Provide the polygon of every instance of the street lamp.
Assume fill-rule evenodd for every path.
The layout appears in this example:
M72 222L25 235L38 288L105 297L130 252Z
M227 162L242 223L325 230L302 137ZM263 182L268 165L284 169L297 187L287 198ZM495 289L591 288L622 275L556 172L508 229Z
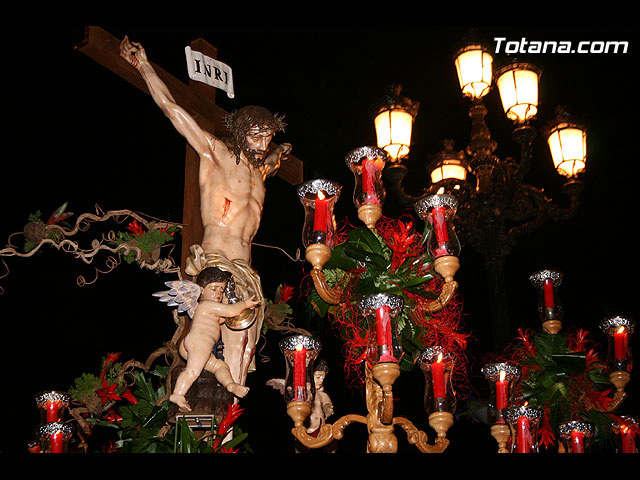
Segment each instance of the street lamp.
M569 198L569 206L564 208L554 204L542 190L522 181L531 166L536 129L532 124L538 113L538 86L542 70L529 63L514 61L494 71L494 60L487 48L475 43L457 51L454 62L462 94L471 101L469 116L471 120L470 140L463 150L456 151L452 140L445 141L444 148L427 167L431 179L419 194L413 195L404 191L403 182L409 171L399 159L387 165L383 173L387 188L403 206L410 207L423 197L435 194L454 194L459 204L456 220L456 229L462 242L475 248L484 257L492 307L494 341L496 349L504 347L510 338L503 261L518 237L524 233L533 231L549 219L566 219L572 217L579 205L579 197L583 186L577 175L584 171L586 163L586 129L570 118L564 110L559 110L558 115L544 131L557 173L567 178L561 190ZM501 158L495 153L498 147L484 119L488 111L482 101L496 83L505 115L514 123L512 137L520 147L520 157L516 159L509 157ZM416 103L405 100L404 104L414 105L411 115L416 115ZM400 109L402 104L396 101L394 109Z
M540 74L539 70L531 64L518 62L514 62L502 68L497 73L497 85L502 103L503 108L507 117L517 123L522 124L527 122L531 119L536 116L538 109L538 86Z
M407 97L401 95L402 87L397 85L391 87L378 107L376 111L374 121L377 139L377 146L387 151L390 157L390 161L394 163L400 161L409 154L411 142L411 138L413 123L419 107L419 102L415 102Z

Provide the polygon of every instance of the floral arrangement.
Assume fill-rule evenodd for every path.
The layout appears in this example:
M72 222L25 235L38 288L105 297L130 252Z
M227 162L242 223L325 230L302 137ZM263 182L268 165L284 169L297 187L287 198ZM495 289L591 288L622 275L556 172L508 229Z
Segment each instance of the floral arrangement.
M404 353L399 366L404 370L411 370L420 353L428 346L441 345L457 359L456 365L460 374L464 369L464 352L468 335L460 332L460 321L461 305L454 300L439 312L431 313L427 306L438 297L443 280L433 269L433 260L421 240L422 236L415 231L412 219L388 219L383 217L376 226L376 232L366 227L356 228L338 234L338 243L332 248L331 259L322 267L328 286L342 293L338 305L328 305L313 287L309 292L308 303L314 312L322 317L327 316L345 343L345 369L349 375L359 376L361 371L357 367L365 358L368 330L365 319L359 313L357 303L363 296L378 293L388 293L402 296L405 305L397 320L397 330L403 345Z
M74 407L69 410L78 423L81 442L80 448L87 452L118 453L231 453L251 449L246 442L247 434L234 424L243 411L238 405L228 405L226 416L216 426L215 422L209 434L198 439L184 420L171 426L167 421L169 403L165 382L170 367L157 367L147 373L143 365L133 360L123 363L117 362L121 353L107 355L103 360L100 375L85 373L76 379L73 387L69 389ZM221 443L233 426L235 435L231 441Z
M579 330L565 334L533 333L519 329L516 343L509 349L510 357L508 361L519 364L522 369L521 378L517 386L517 395L530 406L541 408L544 412L539 431L539 444L547 448L557 442L554 433L559 425L570 420L583 420L592 423L595 428L594 438L604 442L611 440L612 415L607 410L611 402L611 383L605 366L592 346L586 331Z
M141 223L135 219L128 224L126 232L118 232L115 241L116 245L127 245L135 249L122 249L124 261L130 264L137 260L138 255L136 249L140 251L142 256L141 260L151 263L157 259L159 255L159 248L163 245L173 241L175 232L179 231L177 226L173 225L168 227L165 223L151 222L147 224Z

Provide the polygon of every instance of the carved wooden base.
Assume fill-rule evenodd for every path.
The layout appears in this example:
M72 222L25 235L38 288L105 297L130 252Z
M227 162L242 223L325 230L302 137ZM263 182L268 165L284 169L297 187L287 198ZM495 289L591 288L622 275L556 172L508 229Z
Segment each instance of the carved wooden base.
M453 424L453 415L448 412L434 412L429 415L429 424L436 432L439 437L446 437L446 433Z
M456 272L459 270L460 265L458 257L451 255L439 257L434 260L434 268L444 279L448 283L452 282Z
M398 364L386 362L375 365L372 370L373 378L379 385L380 393L380 401L377 409L378 415L379 422L385 425L390 425L393 421L393 393L392 388L395 381L400 376L400 369Z
M382 206L375 204L367 204L361 205L358 209L358 217L369 229L374 230L377 222L382 216Z
M287 403L287 413L294 422L295 427L299 428L303 427L305 421L309 416L311 411L311 407L309 403L304 401L292 401Z
M497 441L498 445L498 453L509 453L507 446L510 436L510 430L507 424L504 423L500 424L496 424L492 425L491 430L491 434L493 438Z
M311 264L313 268L321 270L324 265L331 257L331 248L323 243L310 244L310 245L306 247L305 256L306 260Z
M562 328L562 325L561 321L557 320L550 320L543 322L542 327L545 332L551 334L558 334Z

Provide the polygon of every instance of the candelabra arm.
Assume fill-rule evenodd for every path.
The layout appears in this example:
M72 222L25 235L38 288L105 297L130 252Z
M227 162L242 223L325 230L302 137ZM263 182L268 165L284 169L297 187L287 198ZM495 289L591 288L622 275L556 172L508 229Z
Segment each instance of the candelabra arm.
M337 288L332 288L327 284L325 274L321 269L313 268L310 273L312 279L316 290L322 299L330 305L334 305L338 304L341 296L341 289Z
M319 430L317 435L313 436L309 435L306 428L303 426L294 427L291 432L299 442L306 447L312 449L325 447L334 440L339 440L343 438L345 428L352 423L359 423L366 424L367 420L364 416L355 414L350 414L342 417L332 424L324 424Z
M426 307L426 310L432 313L440 310L445 307L454 296L457 290L458 284L456 281L450 281L444 283L440 294L438 298L428 303Z
M587 398L584 399L588 409L606 413L611 413L617 411L627 396L625 389L626 385L630 380L630 375L628 372L620 371L615 371L610 373L610 382L616 387L616 391L614 393L612 401L607 404L606 407L595 403Z
M449 445L449 440L443 436L439 436L434 440L434 444L429 444L427 435L424 431L420 430L409 420L403 417L396 417L393 421L394 425L400 426L407 433L407 439L409 443L416 446L421 453L443 453Z

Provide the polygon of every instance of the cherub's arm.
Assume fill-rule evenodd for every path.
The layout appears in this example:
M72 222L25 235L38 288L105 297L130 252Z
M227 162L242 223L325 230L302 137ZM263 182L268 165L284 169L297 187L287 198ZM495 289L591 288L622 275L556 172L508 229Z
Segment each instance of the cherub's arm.
M260 304L260 302L255 300L255 297L251 297L253 298L232 304L221 303L208 300L201 301L198 307L202 306L209 313L226 318L234 317L240 314L244 311L248 309L254 308Z

